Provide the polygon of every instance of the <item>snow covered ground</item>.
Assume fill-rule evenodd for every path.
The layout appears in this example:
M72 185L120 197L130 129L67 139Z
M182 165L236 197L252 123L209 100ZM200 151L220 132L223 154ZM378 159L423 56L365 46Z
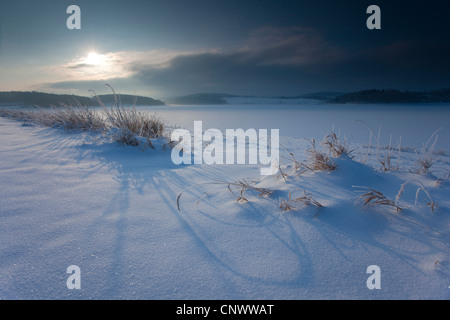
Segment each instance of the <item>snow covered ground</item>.
M308 143L304 138L314 138L318 141L332 129L346 137L355 158L332 158L338 167L332 172L306 172L298 176L289 173L291 160L287 152L281 152L286 181L280 176L260 177L258 165L174 165L167 150L119 145L95 133L65 132L58 129L27 125L0 117L0 299L450 299L450 187L448 177L450 170L450 128L446 127L450 113L449 106L410 107L406 106L341 106L320 105L286 106L276 109L268 105L237 105L146 108L157 112L171 125L192 128L194 120L202 120L205 128L280 128L281 144L306 163ZM399 200L400 212L389 206L363 207L356 186L372 187L394 201L402 184L410 180ZM248 202L238 203L221 181L233 182L244 178L257 179L255 187L269 189L272 193L267 199L248 189L244 194ZM433 155L434 163L430 174L411 173L423 145L434 132L441 127ZM368 154L369 132L366 126L354 120L362 120L377 133L381 124L380 141L384 148L392 135L392 163L400 169L381 173L379 158L388 151L381 147L377 158L374 137ZM280 204L290 191L298 198L304 190L324 207L291 203L298 210L284 211ZM66 268L75 264L81 269L81 290L68 290ZM366 270L371 265L379 265L381 289L368 289L366 281L371 275ZM427 204L431 201L421 188L416 200L416 191L423 186L438 206L434 213ZM400 160L397 146L401 135ZM177 196L184 190L180 199L178 211Z

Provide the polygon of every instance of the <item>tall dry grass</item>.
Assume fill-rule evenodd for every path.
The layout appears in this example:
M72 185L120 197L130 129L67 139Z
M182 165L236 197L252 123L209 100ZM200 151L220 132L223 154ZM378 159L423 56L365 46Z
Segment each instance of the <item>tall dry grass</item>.
M362 203L364 207L369 206L386 206L395 208L397 212L401 211L403 209L399 203L401 197L405 191L406 186L409 184L414 184L418 185L416 192L414 205L417 206L419 195L421 191L427 196L428 200L429 201L425 204L430 207L431 211L434 212L438 207L436 203L433 199L428 191L425 187L420 181L413 179L414 180L409 180L401 184L399 189L395 197L395 201L386 196L381 192L372 188L360 186L354 186L352 187L360 189L359 192L364 192L359 196L358 201Z
M337 166L336 165L326 153L320 151L316 148L316 144L315 139L311 139L313 140L309 140L311 146L312 147L307 150L307 152L309 156L309 163L308 167L309 167L316 171L331 171L335 170Z
M139 145L142 141L142 137L153 148L151 139L163 137L165 126L162 120L154 114L137 111L135 103L132 107L124 107L120 101L120 97L111 86L107 85L113 91L115 102L113 106L106 106L100 98L92 91L101 108L100 110L94 108L81 105L79 101L75 100L67 104L62 103L58 106L53 106L49 109L38 108L31 111L9 110L0 110L0 116L22 121L34 123L49 127L54 127L63 128L66 130L77 130L101 132L106 133L118 142L130 145Z
M435 162L434 151L438 138L438 132L443 128L440 128L433 133L425 144L418 155L416 151L417 156L417 160L414 168L410 171L420 174L424 174L429 173L431 168Z
M92 108L86 106L82 106L76 99L72 104L62 104L58 107L53 106L50 110L44 109L37 110L35 113L35 121L42 125L50 127L60 127L69 130L98 131L106 130L107 126L102 116Z
M154 114L149 114L151 113L137 111L135 101L133 106L127 108L122 105L120 98L111 86L106 85L110 87L114 95L115 103L109 107L104 104L95 92L91 90L94 94L96 99L101 106L107 122L110 127L119 129L126 135L133 135L150 139L162 137L164 133L164 124L161 119Z

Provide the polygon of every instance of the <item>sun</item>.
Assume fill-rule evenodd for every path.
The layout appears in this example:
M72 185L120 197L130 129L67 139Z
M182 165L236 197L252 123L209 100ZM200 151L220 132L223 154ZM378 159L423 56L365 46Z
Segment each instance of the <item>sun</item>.
M119 74L125 77L131 75L133 72L128 69L128 64L123 61L127 61L123 56L123 52L111 52L101 51L91 48L85 50L70 62L66 64L64 69L68 75L73 79L94 80L115 78Z
M91 65L98 66L104 64L106 60L106 56L93 51L89 52L84 60L84 63Z

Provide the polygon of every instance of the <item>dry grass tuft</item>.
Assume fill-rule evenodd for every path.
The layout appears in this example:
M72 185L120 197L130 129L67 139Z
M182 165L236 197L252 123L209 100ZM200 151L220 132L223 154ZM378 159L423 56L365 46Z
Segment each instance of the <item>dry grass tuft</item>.
M419 184L419 186L416 191L415 204L416 206L417 204L418 198L421 190L425 193L429 200L429 202L425 205L429 206L433 213L438 207L437 205L425 187L420 181L416 180L408 180L402 184L396 196L396 204L398 203L400 198L404 191L407 184L410 184L414 182L418 184Z
M249 181L246 179L242 179L234 182L222 181L216 181L193 185L185 189L178 194L176 199L178 211L181 211L180 206L180 201L183 194L188 190L196 186L201 185L222 185L226 186L226 190L220 190L215 193L208 193L196 201L196 205L203 199L211 196L225 191L229 191L235 199L237 203L243 204L249 201L244 195L246 191L250 190L256 192L261 198L270 196L273 191L269 189L255 186L256 182L254 181ZM236 195L237 192L240 195Z
M36 120L39 124L50 127L60 127L66 130L98 131L106 130L107 126L100 113L97 112L93 109L86 106L82 106L76 99L73 104L61 104L61 107L52 106L51 110L41 110L36 113Z
M254 186L254 182L250 183L245 179L241 180L237 180L236 182L223 182L228 185L227 188L231 194L235 197L237 202L240 203L244 203L249 201L244 197L244 193L248 190L252 190L257 192L259 197L267 197L273 192L270 190L265 188L257 187ZM232 189L233 188L238 189L240 195L236 196Z
M288 176L288 174L284 172L282 168L281 169L281 165L278 165L278 171L279 171L277 175L277 181L281 176L286 183Z
M98 102L101 106L102 110L98 110L81 105L79 101L75 100L69 104L62 104L58 107L54 106L50 109L38 109L34 111L1 110L0 116L23 121L40 124L49 127L59 127L68 130L76 130L106 132L116 141L120 143L137 146L144 140L153 148L151 139L163 137L165 126L163 122L155 115L144 112L138 112L134 104L131 108L125 108L120 101L120 96L117 96L112 86L106 85L110 87L114 94L115 104L108 108L92 90Z
M426 205L434 212L438 207L425 187L420 181L416 180L409 180L401 184L399 191L397 193L394 201L387 197L379 191L367 187L353 186L356 188L365 189L364 193L360 196L358 200L362 202L364 206L372 206L381 205L390 206L396 209L397 213L403 209L399 205L400 198L403 194L407 185L414 182L420 186L416 189L415 204L417 207L418 198L421 190L425 193L429 200Z
M36 113L32 111L23 111L17 110L1 109L0 107L0 116L6 118L18 121L28 122L32 122L35 121L36 117Z
M418 157L415 168L409 171L419 174L424 174L429 173L431 168L435 162L434 153L435 155L434 149L438 139L438 132L443 128L440 128L433 133L430 137L426 143L422 148L421 153L417 155Z
M291 172L297 175L300 175L307 171L315 172L314 171L313 169L312 169L307 165L297 160L294 154L291 152L284 146L280 144L280 148L281 147L288 153L290 157L292 162L291 167ZM287 174L284 173L282 174L284 179L287 175ZM281 169L280 172L282 172Z
M335 132L332 131L324 137L322 144L324 148L324 152L325 151L333 157L350 156L352 150L348 150L347 146L339 139Z
M309 167L313 169L315 171L332 171L336 169L336 164L332 161L331 161L330 157L326 154L317 150L315 144L315 139L313 139L309 141L311 145L311 148L307 150L307 151L309 155Z
M361 187L357 186L354 188L358 188L365 189L365 191L361 191L361 192L365 192L359 197L358 201L362 202L364 207L369 206L378 206L376 205L389 206L395 208L397 212L401 211L403 209L402 208L398 206L395 202L387 197L382 193L379 191L366 187Z
M299 197L295 198L292 196L292 192L290 191L289 190L288 199L282 198L279 202L279 206L282 211L289 211L301 209L298 206L298 204L302 204L304 206L308 206L313 205L318 207L322 207L324 206L317 201L312 198L312 194L308 193L305 191L303 191L303 195Z
M53 106L49 109L43 109L39 107L35 110L19 111L21 110L3 110L0 114L1 116L16 120L38 124L49 127L59 127L68 130L80 130L87 131L91 130L96 131L103 130L107 127L103 119L100 114L91 108L84 106L82 106L78 100L74 100L71 105L62 103L59 107Z
M155 115L137 111L135 105L130 108L126 108L120 103L120 98L111 86L107 84L111 89L114 95L115 103L112 107L107 107L95 93L95 92L91 90L94 94L98 102L101 106L106 117L106 120L110 128L117 128L116 135L116 141L133 145L139 144L137 137L142 137L148 139L149 145L152 146L150 139L162 137L164 134L164 123Z
M385 148L385 152L384 154L380 156L379 161L381 165L381 166L380 170L384 172L393 171L398 171L399 169L399 165L401 154L401 136L398 145L398 156L396 166L393 163L393 159L392 155L393 151L392 142L392 134L390 137L389 145Z
M419 157L416 163L418 168L415 171L415 172L420 174L424 174L429 172L434 163L434 159L428 156L423 158L419 156Z
M323 207L323 205L314 199L311 194L303 190L303 194L297 197L294 197L292 191L289 192L288 199L282 198L278 201L271 199L270 197L273 191L269 189L255 186L255 181L249 181L245 179L241 180L237 180L236 182L218 181L204 183L200 185L222 185L226 186L226 189L222 189L214 193L208 193L198 199L194 205L197 205L204 199L228 190L238 204L244 204L250 201L245 194L248 190L256 192L258 197L265 199L277 204L282 211L296 210L300 209L300 205L304 206L308 206L312 205L318 207ZM179 193L176 199L178 211L181 211L180 207L181 197L187 190L199 185L198 184L188 187Z

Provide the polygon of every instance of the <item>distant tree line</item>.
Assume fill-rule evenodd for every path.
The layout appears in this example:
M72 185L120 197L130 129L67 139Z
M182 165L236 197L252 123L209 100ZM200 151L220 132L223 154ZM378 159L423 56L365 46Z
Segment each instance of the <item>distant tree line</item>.
M373 89L371 90L365 90L344 94L336 97L331 100L332 103L419 103L442 102L450 102L450 89L444 89L420 92L412 91L401 91L392 89L388 90L383 90Z
M43 107L59 106L62 104L80 104L84 106L100 106L96 98L92 97L87 97L75 95L61 94L52 94L34 91L30 92L18 91L11 91L9 92L0 92L0 105L38 106ZM136 101L136 105L150 106L159 105L166 105L163 101L158 100L148 97L129 95L118 94L117 97L123 105L133 105ZM105 95L98 95L101 101L107 105L115 104L115 99L113 94L107 94Z

